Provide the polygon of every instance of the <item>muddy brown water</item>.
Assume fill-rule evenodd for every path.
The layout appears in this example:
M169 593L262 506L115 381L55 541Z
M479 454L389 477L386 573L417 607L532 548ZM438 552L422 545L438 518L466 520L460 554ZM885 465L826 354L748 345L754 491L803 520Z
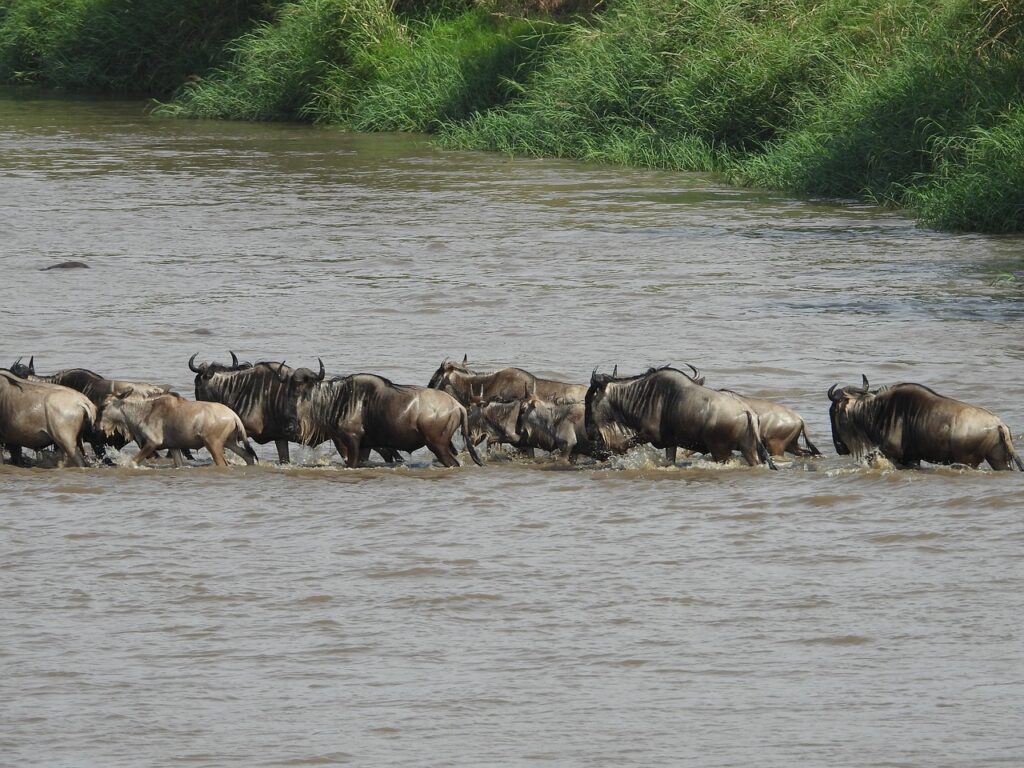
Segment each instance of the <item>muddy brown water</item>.
M937 468L908 472L862 467L833 455L824 393L831 383L919 381L999 413L1018 437L1024 430L1024 290L999 276L1022 268L1023 240L922 231L901 214L729 188L707 177L439 150L418 136L356 135L305 126L170 121L147 117L140 104L4 97L0 100L0 248L3 361L33 354L41 373L72 365L191 389L188 356L326 362L331 372L369 371L424 384L443 357L468 355L481 368L508 364L583 382L594 366L632 371L654 364L694 362L713 385L778 398L802 412L825 460L785 462L779 472L695 461L669 468L651 451L638 451L601 469L495 458L483 468L439 469L422 452L405 468L340 469L329 451L296 449L302 468L0 469L0 764L23 766L427 766L1006 766L1023 764L1024 474ZM39 269L63 261L83 261L90 269Z

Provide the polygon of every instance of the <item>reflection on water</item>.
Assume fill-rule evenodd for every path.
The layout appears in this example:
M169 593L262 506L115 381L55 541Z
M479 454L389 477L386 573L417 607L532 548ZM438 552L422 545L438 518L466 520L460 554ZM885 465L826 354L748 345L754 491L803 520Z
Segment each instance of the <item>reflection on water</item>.
M845 459L787 460L778 473L691 459L669 468L655 451L640 450L598 469L496 456L483 468L440 470L419 452L408 467L341 470L327 449L297 449L304 466L60 471L1 468L0 754L13 765L688 765L1009 765L1021 761L1022 475L934 468L915 473L859 467ZM73 365L192 389L188 357L279 359L424 383L443 357L467 354L479 368L514 363L546 375L585 382L591 370L694 362L716 386L779 398L804 414L813 440L829 447L826 389L834 382L914 380L994 410L1019 434L1024 430L1020 286L995 277L1020 267L1022 240L922 232L898 214L723 187L705 177L437 150L418 137L349 135L322 128L148 119L136 103L0 99L0 290L6 359L34 354L41 373ZM91 269L38 271L71 258Z

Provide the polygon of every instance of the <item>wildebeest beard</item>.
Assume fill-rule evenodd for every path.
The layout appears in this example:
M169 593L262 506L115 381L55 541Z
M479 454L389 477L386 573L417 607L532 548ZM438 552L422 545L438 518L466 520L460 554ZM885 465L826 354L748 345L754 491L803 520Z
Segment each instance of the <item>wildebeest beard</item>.
M841 445L857 460L861 460L879 449L879 435L887 434L901 427L902 416L885 407L886 402L875 397L886 388L881 388L865 394L856 393L856 397L847 400L844 408L839 408L837 403L833 403L830 409L830 417L833 427L837 452L842 454Z

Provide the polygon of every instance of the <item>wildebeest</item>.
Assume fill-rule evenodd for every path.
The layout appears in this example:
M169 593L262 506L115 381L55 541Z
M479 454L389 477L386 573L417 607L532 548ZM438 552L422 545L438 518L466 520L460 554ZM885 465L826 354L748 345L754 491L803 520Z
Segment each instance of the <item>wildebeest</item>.
M722 392L729 392L741 398L759 417L761 439L771 456L782 456L787 452L798 456L821 456L820 452L808 437L804 420L795 410L769 399L743 395L723 388ZM798 445L801 434L805 442L806 449Z
M531 393L522 400L516 431L523 443L529 446L560 454L567 460L575 462L580 455L591 455L591 445L585 429L585 405L584 401L545 400Z
M307 368L292 369L281 362L264 362L239 364L232 352L233 364L205 363L195 364L196 354L189 359L188 368L195 373L195 396L198 401L218 402L226 405L240 417L250 439L260 444L275 442L281 464L290 461L288 441L299 442L297 406L298 401L308 389L325 378L325 369L321 359L319 374Z
M690 376L676 369L665 367L636 376L619 378L593 373L585 401L585 425L595 456L605 456L610 452L621 453L633 446L648 443L660 448L680 447L702 453L710 453L717 462L726 461L736 449L751 466L766 462L772 469L776 468L761 440L757 414L737 396L708 388L696 383Z
M20 357L9 369L17 376L33 381L51 383L71 388L84 394L99 411L108 395L117 395L131 390L137 397L149 397L165 393L169 388L151 384L106 378L88 369L76 368L60 370L51 375L41 376L35 372L33 355L28 364L23 364ZM109 463L105 449L108 444L120 450L125 444L120 437L105 437L100 430L94 429L85 439L92 447L96 457Z
M173 392L154 397L136 397L129 391L118 395L109 395L104 402L99 421L99 428L107 435L119 435L126 439L133 440L141 447L133 461L136 465L151 457L160 449L170 449L176 466L183 466L181 450L206 447L217 466L226 466L225 448L239 455L250 465L256 462L256 455L249 441L242 421L235 412L221 403L190 401Z
M486 401L475 397L467 408L471 443L475 446L486 439L488 452L493 445L506 444L525 451L529 456L533 457L533 449L523 444L516 430L521 404L520 400L508 400Z
M1010 470L1013 462L1024 472L1024 465L1014 449L1010 432L1006 425L988 410L940 395L922 384L903 383L871 390L867 377L862 375L862 387L833 385L828 391L833 440L837 453L862 458L876 451L898 466L919 466L921 461L939 464L962 464L976 468L985 460L995 470Z
M411 452L426 445L446 467L460 466L451 437L460 430L473 462L482 465L470 438L467 411L456 399L447 393L416 385L398 385L385 378L371 374L355 374L319 383L309 389L300 403L301 439L308 444L318 444L327 440L333 441L349 467L357 467L365 455L365 448L371 446Z
M0 369L0 443L8 447L11 453L12 463L21 463L21 448L29 448L38 451L52 444L57 446L71 463L79 467L85 466L82 441L91 432L97 416L96 408L86 396L70 388L54 384L26 380L5 369Z
M524 390L536 393L539 397L550 400L557 398L583 401L588 387L538 377L522 369L516 368L506 368L490 373L477 372L467 368L467 357L459 364L446 358L432 376L428 384L429 388L442 390L452 395L465 406L469 405L474 394L479 392L479 397L486 401L509 400L522 397Z

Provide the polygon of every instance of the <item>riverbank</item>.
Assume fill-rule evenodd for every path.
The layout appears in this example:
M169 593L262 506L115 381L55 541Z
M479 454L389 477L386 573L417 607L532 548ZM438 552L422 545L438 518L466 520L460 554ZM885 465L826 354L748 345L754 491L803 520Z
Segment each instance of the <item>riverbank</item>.
M801 196L857 199L908 209L927 227L996 232L1024 232L1024 9L1009 0L839 0L755 4L738 0L610 0L606 4L437 2L392 4L375 0L333 0L200 2L75 0L56 13L45 0L16 0L0 12L0 80L59 88L141 93L161 99L159 113L181 117L327 122L362 131L422 131L436 133L444 146L718 173L733 183L782 190Z

